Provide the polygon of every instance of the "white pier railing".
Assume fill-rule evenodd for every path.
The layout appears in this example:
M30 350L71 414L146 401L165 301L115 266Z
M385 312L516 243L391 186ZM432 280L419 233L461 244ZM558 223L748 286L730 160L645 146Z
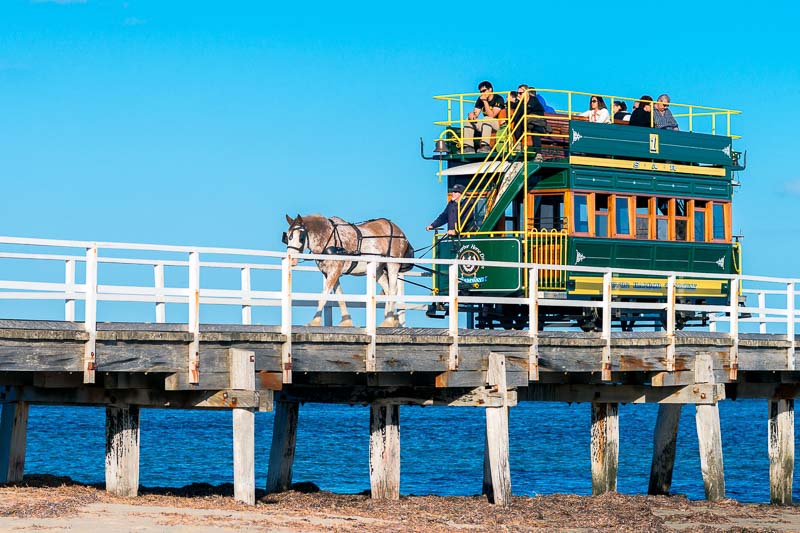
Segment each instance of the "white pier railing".
M724 324L734 344L731 354L732 369L735 373L739 332L778 333L788 339L787 368L794 369L795 330L798 314L796 303L798 279L685 272L670 272L498 262L419 259L412 260L362 256L294 255L301 260L367 261L369 266L362 289L339 295L310 292L310 280L295 282L296 275L318 272L315 267L302 264L294 267L286 252L225 248L74 241L0 237L0 301L63 301L63 321L78 321L79 307L83 308L82 324L89 337L85 360L85 381L93 382L95 365L94 345L98 321L109 321L100 302L121 302L132 306L125 314L125 321L166 323L168 303L186 309L179 315L194 338L189 356L190 380L196 381L200 325L209 306L235 306L241 309L241 325L254 324L253 309L272 308L280 313L260 323L273 326L287 337L284 353L284 381L291 382L291 335L298 311L325 302L325 325L332 322L331 307L339 301L364 310L363 332L372 338L367 360L367 371L374 356L379 309L392 302L402 314L438 303L448 304L449 309L458 309L459 304L514 304L528 307L530 324L528 335L533 338L531 353L531 379L538 378L536 343L540 308L547 306L597 308L602 319L600 337L606 341L603 363L603 377L610 377L611 318L615 309L665 312L666 316L665 333L670 340L667 358L668 369L674 365L674 344L678 312L708 313L711 332ZM459 266L463 265L526 269L531 289L526 297L457 295ZM401 291L397 295L375 294L377 265L397 262L449 269L449 295L440 295L421 290ZM537 290L540 272L558 270L602 275L602 298L593 300L565 300ZM667 299L651 302L625 302L613 296L614 276L655 275L667 279ZM682 278L728 281L733 289L723 305L693 305L678 303L676 287ZM450 313L447 328L451 339L450 368L458 368L459 313ZM214 272L236 273L237 288L225 288L216 283ZM141 275L130 277L113 270L124 266L150 269L147 283ZM0 317L16 319L16 308L0 307ZM423 282L428 274L406 273L407 278ZM153 304L150 312L141 313L141 303ZM740 305L739 295L748 296L748 305ZM263 280L260 273L273 274Z

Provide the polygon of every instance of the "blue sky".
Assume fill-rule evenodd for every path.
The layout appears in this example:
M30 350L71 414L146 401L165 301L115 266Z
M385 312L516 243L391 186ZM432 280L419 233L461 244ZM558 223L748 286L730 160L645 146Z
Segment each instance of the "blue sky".
M399 7L376 3L168 2L138 0L32 1L4 0L0 5L0 163L5 193L0 200L0 235L279 249L285 214L320 212L355 220L383 216L395 219L419 247L430 240L424 228L442 208L445 188L435 178L436 164L419 159L418 138L433 139L438 133L432 122L442 118L442 108L430 98L435 94L474 91L476 82L488 78L500 89L512 89L521 81L537 86L633 96L669 92L675 101L741 109L734 130L743 135L736 148L749 150L749 166L735 201L734 233L744 233L746 273L797 276L800 174L794 160L800 80L796 23L800 9L790 2L765 4L763 9L742 2L668 3L662 13L641 3L459 3L408 2Z

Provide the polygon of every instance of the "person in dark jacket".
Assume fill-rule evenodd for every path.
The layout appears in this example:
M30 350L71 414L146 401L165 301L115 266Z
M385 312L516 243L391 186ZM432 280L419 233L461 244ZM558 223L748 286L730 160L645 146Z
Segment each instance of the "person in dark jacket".
M444 210L431 224L426 227L426 230L430 231L447 223L447 235L456 235L456 228L458 217L458 204L462 196L465 187L461 184L455 184L451 189L451 198Z
M644 95L638 100L638 105L631 115L629 124L632 126L651 127L652 110L651 106L653 99L649 95Z

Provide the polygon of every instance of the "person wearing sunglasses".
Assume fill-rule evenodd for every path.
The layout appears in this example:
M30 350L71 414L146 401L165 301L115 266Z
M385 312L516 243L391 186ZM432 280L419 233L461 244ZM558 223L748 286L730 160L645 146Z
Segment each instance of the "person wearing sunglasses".
M660 129L678 130L679 128L677 123L669 108L670 98L668 94L663 94L658 97L653 116L654 127Z
M495 137L499 128L498 116L505 107L505 102L502 96L493 92L493 85L488 81L482 81L478 86L480 95L476 101L474 108L467 116L468 121L464 125L462 134L464 153L475 153L475 139L479 137L478 153L488 153L490 149L490 140ZM483 119L478 118L483 113Z
M590 101L590 109L580 114L581 117L587 117L590 122L605 123L609 123L609 113L603 98L599 96L591 96Z
M647 95L643 95L638 101L632 114L629 123L632 126L651 127L652 114L652 109L651 105L653 100L651 96Z

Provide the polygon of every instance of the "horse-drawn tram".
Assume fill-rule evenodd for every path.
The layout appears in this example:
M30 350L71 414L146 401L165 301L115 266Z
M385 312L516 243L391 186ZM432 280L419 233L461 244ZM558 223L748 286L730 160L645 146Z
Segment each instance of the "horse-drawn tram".
M518 101L516 109L503 109L489 129L480 124L485 118L469 121L478 94L455 94L435 97L446 105L446 119L434 123L442 128L432 159L439 160L439 176L446 180L449 192L456 183L464 186L454 235L435 234L434 257L494 261L654 270L654 276L615 275L612 282L612 299L622 302L658 302L667 298L667 272L740 273L741 255L738 239L732 235L732 201L737 172L745 169L742 153L734 150L731 120L739 111L689 104L668 104L678 129L661 129L656 122L666 108L660 103L629 98L556 90L530 91L526 97L549 101L548 112L532 114L529 107ZM528 270L467 264L459 269L458 290L461 295L518 296L528 294ZM537 280L538 290L551 300L598 300L602 298L602 275L559 269L541 269ZM460 309L477 328L526 328L529 314L525 306L496 304L462 304ZM729 298L729 281L683 277L676 280L677 303L702 305L724 304ZM591 332L603 323L596 308L570 305L543 307L538 325L571 324ZM623 329L664 326L666 318L662 312L640 310L634 305L629 309L615 307L612 321ZM616 109L621 102L639 107L636 127L623 112L596 122L597 101ZM680 312L675 326L704 325L708 318L704 313ZM434 274L433 294L448 294L448 270L441 266ZM431 316L452 311L440 305L428 309ZM479 135L466 135L468 127ZM508 101L509 93L499 93Z

